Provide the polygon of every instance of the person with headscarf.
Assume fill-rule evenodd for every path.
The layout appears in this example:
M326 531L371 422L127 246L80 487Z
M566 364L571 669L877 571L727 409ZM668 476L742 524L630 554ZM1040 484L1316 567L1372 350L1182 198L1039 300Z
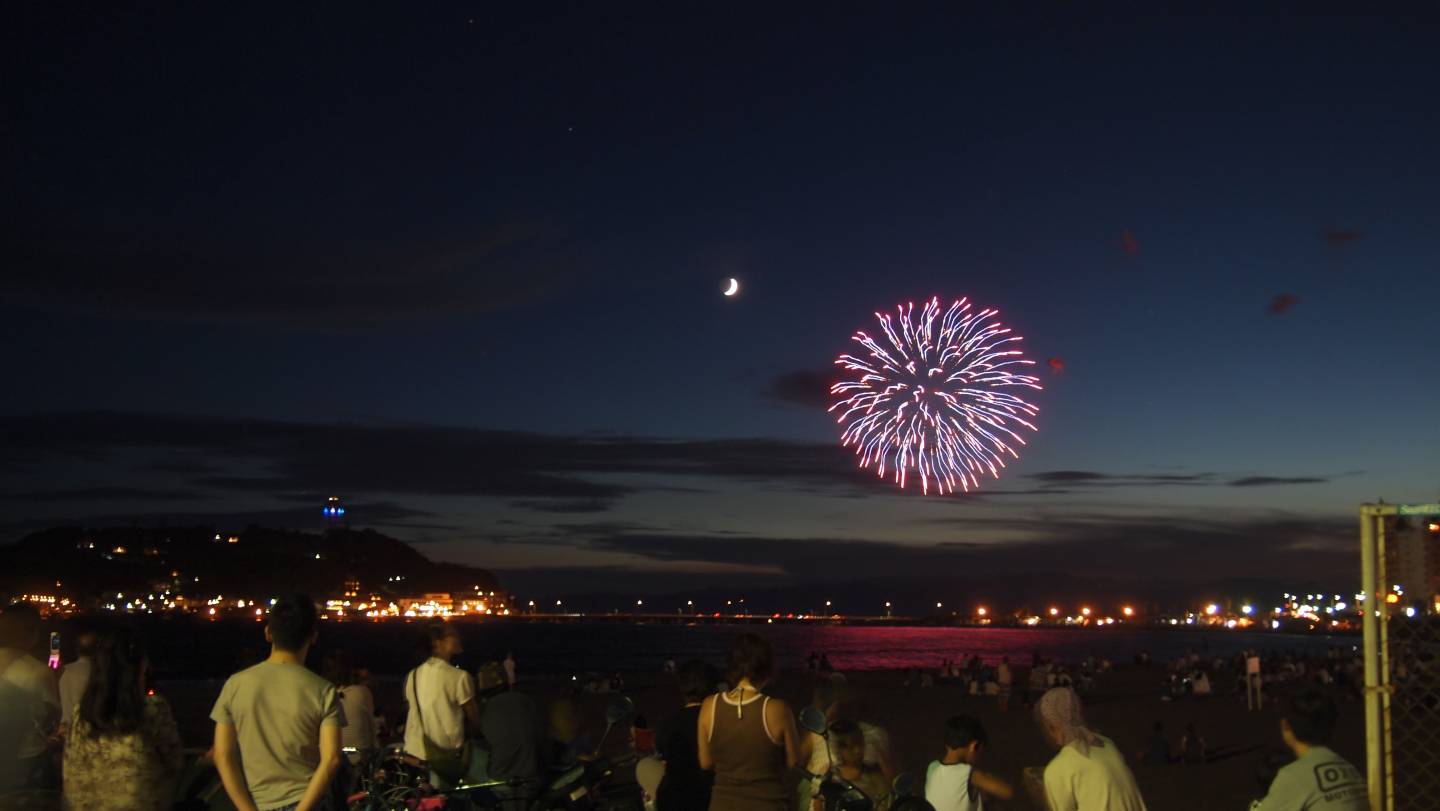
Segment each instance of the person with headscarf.
M1080 699L1069 687L1048 690L1036 705L1036 718L1043 734L1059 751L1044 769L1042 782L1050 811L1145 811L1145 806L1132 772L1126 764L1118 746L1111 740L1091 730L1085 725Z

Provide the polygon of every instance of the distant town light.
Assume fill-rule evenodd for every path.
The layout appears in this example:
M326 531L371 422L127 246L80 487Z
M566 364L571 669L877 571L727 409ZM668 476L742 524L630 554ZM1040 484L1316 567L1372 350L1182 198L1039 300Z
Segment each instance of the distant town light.
M1060 610L1056 607L1049 607L1049 614L1052 616L1058 616Z
M1243 605L1241 610L1243 614L1247 615L1252 615L1254 611L1254 605L1246 604Z
M1127 617L1131 617L1134 613L1134 609L1130 606L1124 606L1122 609L1122 613Z
M982 617L987 616L987 609L982 606L977 609L977 614Z
M1091 609L1088 607L1082 607L1081 612L1083 616L1088 617L1091 615Z
M1206 615L1214 615L1218 613L1219 609L1218 605L1211 603L1206 606L1205 611Z

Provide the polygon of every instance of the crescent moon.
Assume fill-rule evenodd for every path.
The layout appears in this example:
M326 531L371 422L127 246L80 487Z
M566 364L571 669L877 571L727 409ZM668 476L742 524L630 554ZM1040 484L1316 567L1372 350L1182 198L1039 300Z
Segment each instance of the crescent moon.
M728 279L728 286L722 294L728 297L733 297L739 291L739 284L738 279L732 277Z

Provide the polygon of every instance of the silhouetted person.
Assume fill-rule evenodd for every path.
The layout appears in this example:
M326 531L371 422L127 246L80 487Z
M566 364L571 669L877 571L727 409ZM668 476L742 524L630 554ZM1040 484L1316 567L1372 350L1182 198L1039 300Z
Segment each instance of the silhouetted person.
M717 678L714 668L700 660L689 660L678 669L678 680L683 706L679 712L663 721L657 734L657 751L665 763L665 773L656 794L656 806L659 811L683 811L708 809L714 777L712 773L701 769L698 754L698 734L700 709Z
M62 711L54 673L33 654L40 640L41 622L37 610L27 603L17 603L6 607L0 615L0 791L52 788L55 778L50 748L50 734L57 729Z
M64 665L59 680L59 691L61 703L62 718L60 728L62 736L66 735L84 694L92 672L95 650L98 639L94 628L81 628L76 639L77 659Z

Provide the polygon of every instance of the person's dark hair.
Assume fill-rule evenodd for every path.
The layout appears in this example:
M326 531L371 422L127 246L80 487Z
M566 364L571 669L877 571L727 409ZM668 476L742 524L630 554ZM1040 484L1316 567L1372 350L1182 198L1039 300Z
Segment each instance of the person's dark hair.
M0 646L26 649L36 644L41 624L41 618L37 609L28 602L17 602L6 606L0 614Z
M275 604L270 607L268 625L272 643L277 649L293 652L298 651L308 643L318 624L318 615L313 600L304 594L295 593L278 598Z
M100 636L98 629L92 625L87 624L76 624L76 655L92 657L95 655Z
M747 678L753 683L766 681L773 675L774 665L773 649L768 641L759 635L751 633L745 633L736 637L729 650L728 663L728 674L732 683L737 683L743 678Z
M1153 723L1153 731L1158 733L1159 732L1163 732L1164 728L1164 722L1158 720Z
M435 645L452 635L458 635L459 632L457 628L450 624L442 621L435 621L425 626L425 631L430 649L433 651Z
M1329 743L1337 718L1337 709L1332 699L1321 692L1307 689L1298 692L1289 698L1282 710L1282 718L1287 722L1294 737L1302 742L1313 745L1323 745Z
M143 722L145 703L142 687L146 659L143 644L129 628L117 627L100 637L97 643L93 668L79 707L79 716L92 736L121 735L139 730Z
M702 701L713 689L714 685L718 679L715 670L710 664L698 659L693 659L684 663L677 672L677 679L681 695L687 703Z
M842 747L864 747L864 735L858 723L848 719L840 719L829 725L829 733L834 741L837 748Z
M984 746L987 741L987 736L982 723L977 717L966 715L957 715L946 719L944 733L944 745L950 749L962 749L974 741Z
M347 653L342 648L328 652L323 661L321 675L337 687L345 687L355 684L355 670Z

